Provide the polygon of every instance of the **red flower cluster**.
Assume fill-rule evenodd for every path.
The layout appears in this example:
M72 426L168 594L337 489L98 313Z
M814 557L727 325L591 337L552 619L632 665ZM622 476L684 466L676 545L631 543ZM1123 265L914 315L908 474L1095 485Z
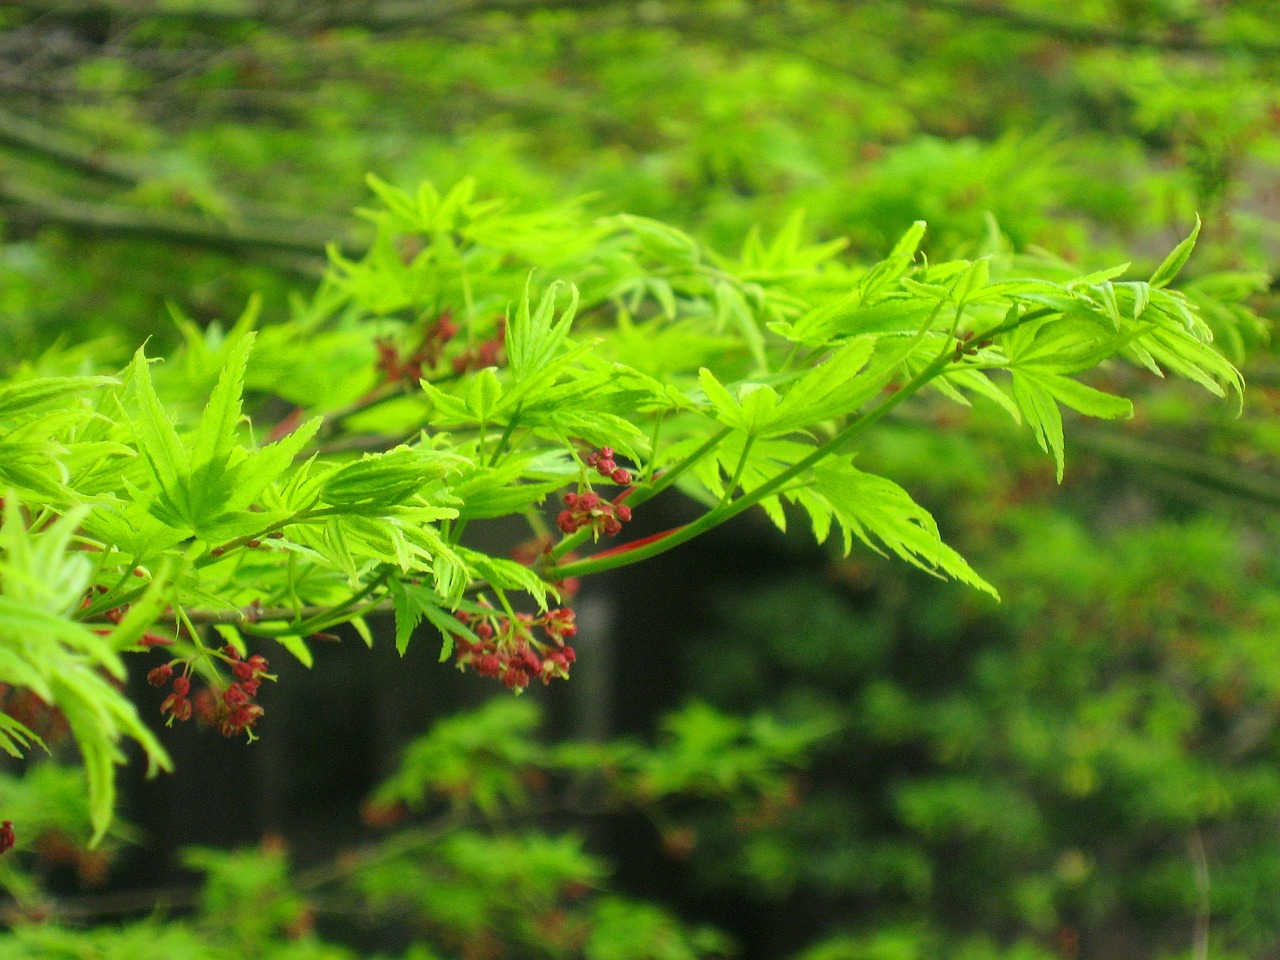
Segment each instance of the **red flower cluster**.
M64 739L69 732L69 726L63 712L49 704L29 689L0 683L0 711L22 724L42 738L50 746Z
M623 503L604 500L593 492L564 494L565 509L557 515L557 526L564 533L571 534L583 528L590 528L596 537L603 533L607 535L615 535L621 531L623 523L631 520L631 509Z
M561 607L536 618L528 614L517 614L514 619L496 612L474 615L461 611L456 616L459 621L472 627L478 642L454 635L456 664L462 671L469 667L480 675L499 679L507 688L519 693L536 678L547 684L554 678L567 679L570 667L576 659L575 650L564 642L575 635L577 630L574 611ZM540 641L532 632L540 627L546 639Z
M614 458L614 450L606 446L588 455L586 459L586 464L594 468L602 476L610 479L618 485L629 485L632 481L632 477L629 471L618 466Z
M267 671L268 663L264 657L256 655L244 660L233 646L227 645L219 655L230 667L235 679L218 693L211 687L204 687L191 697L190 661L179 660L157 667L148 673L147 680L153 686L162 687L172 681L172 693L161 703L161 712L169 715L168 723L188 720L194 715L203 723L216 728L225 738L245 733L253 740L252 727L263 714L263 708L253 701L263 679L275 680ZM185 672L174 677L174 664L182 664Z
M149 672L147 680L151 685L160 687L172 680L172 692L161 704L161 714L169 714L168 725L174 720L184 721L190 719L192 712L192 704L188 697L191 686L189 677L185 674L174 677L171 665L164 665Z
M459 328L452 319L450 311L446 310L425 329L421 344L406 356L402 357L396 344L388 338L380 338L374 342L378 352L377 369L382 372L388 382L400 381L414 385L438 364L444 346L458 333Z
M499 317L497 329L493 337L467 349L453 358L451 366L455 374L461 374L471 370L477 370L495 366L499 367L504 366L506 361L505 348L506 320Z

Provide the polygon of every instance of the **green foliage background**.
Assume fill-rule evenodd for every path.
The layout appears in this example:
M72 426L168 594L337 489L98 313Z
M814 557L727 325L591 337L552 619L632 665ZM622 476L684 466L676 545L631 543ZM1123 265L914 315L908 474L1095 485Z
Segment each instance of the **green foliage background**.
M366 172L399 186L477 179L479 194L518 197L517 212L552 210L550 227L581 222L580 242L537 264L549 276L573 269L603 236L593 218L623 212L666 220L706 247L735 252L756 225L767 240L794 225L807 242L848 236L854 260L882 259L916 219L930 223L922 246L931 263L990 254L1061 279L1133 259L1145 277L1201 216L1199 244L1179 283L1248 380L1243 416L1181 386L1112 366L1094 384L1135 399L1136 419L1118 424L1069 421L1064 483L990 402L963 411L937 397L890 418L858 459L859 469L894 477L936 516L950 543L1003 596L1001 605L863 551L831 560L824 578L783 576L766 590L721 592L722 622L704 636L679 637L681 689L710 705L677 713L654 749L622 744L560 751L535 742L529 709L505 703L415 745L375 802L416 807L425 821L338 876L290 876L281 851L191 854L209 883L183 914L115 928L29 922L22 910L41 901L30 848L4 861L4 881L19 905L2 946L16 957L356 956L299 921L340 901L403 920L423 936L404 956L694 957L731 949L722 936L673 915L693 902L726 895L801 932L790 944L737 944L749 954L829 960L1271 956L1280 944L1277 618L1277 373L1266 330L1276 308L1267 280L1280 250L1280 29L1269 1L1101 0L1072 6L1029 0L974 8L961 3L718 2L318 5L265 20L231 3L203 8L31 2L0 10L0 38L22 69L4 74L0 126L0 343L19 376L123 368L144 336L151 356L182 346L185 367L159 388L194 423L225 361L219 336L259 293L265 322L255 351L271 356L271 322L322 313L311 293L331 242L347 286L399 331L424 298L387 282L407 251L375 241ZM648 810L686 871L694 899L661 910L608 891L608 865L572 836L547 832L529 770L556 786L607 778L609 802ZM292 383L291 402L337 408L363 393L374 356L340 331L315 340L308 369L267 368L248 389ZM39 764L2 785L0 815L38 817L83 843L90 835L79 781ZM537 244L507 233L490 297L497 308ZM710 366L726 344L710 339L671 362L676 370ZM663 378L661 342L618 339L618 356L648 355ZM134 839L118 825L104 849Z

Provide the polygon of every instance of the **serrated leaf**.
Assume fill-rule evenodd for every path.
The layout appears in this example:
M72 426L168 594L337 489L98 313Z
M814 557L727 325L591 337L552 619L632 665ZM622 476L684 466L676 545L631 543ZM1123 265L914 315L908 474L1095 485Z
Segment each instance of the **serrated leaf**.
M1013 372L1012 393L1015 400L1025 420L1031 428L1039 446L1054 457L1058 482L1062 482L1064 471L1064 440L1061 414L1052 395L1035 375L1016 369Z
M452 634L459 634L473 640L475 636L467 627L459 622L445 609L442 597L431 589L414 584L394 580L389 584L396 625L396 648L403 657L415 628L425 618L439 629L444 640L439 662L445 662L452 653Z
M811 425L853 412L869 397L861 384L857 383L857 378L874 351L876 343L873 337L860 337L846 343L824 360L814 366L790 386L777 408L772 426L776 430L791 430ZM880 389L877 385L871 393Z
M877 541L904 560L929 573L949 576L971 585L998 598L996 590L974 571L959 554L943 542L933 517L902 488L886 478L863 472L844 462L827 460L814 467L814 491L826 500L842 528L846 554L851 548L853 538L878 551Z
M556 295L562 283L558 280L545 291L536 309L530 312L530 277L526 282L526 286L515 316L509 323L505 343L509 366L515 378L520 380L536 373L554 358L567 337L579 303L578 288L570 283L571 303L558 320L554 319Z
M319 416L301 424L290 434L274 443L251 452L225 477L223 507L228 512L244 510L256 501L265 489L283 475L303 448L313 437L323 421Z
M48 748L40 737L19 721L5 713L0 712L0 749L16 759L23 759L26 749L34 742L48 753Z
M226 359L217 383L204 409L191 449L190 459L193 489L199 485L216 486L218 477L224 470L235 444L236 429L240 418L245 371L255 335L250 331L237 340Z
M708 368L702 366L699 370L699 382L704 393L718 415L716 419L725 424L740 429L747 429L741 406Z
M49 404L81 396L88 390L101 386L118 385L120 381L112 377L102 376L86 377L47 377L21 382L7 384L0 388L0 419L10 418L20 414L32 413Z
M908 277L902 277L898 280L906 290L921 298L945 302L950 301L952 297L951 288L937 284L918 281Z
M692 266L700 261L700 249L696 241L683 232L668 224L648 218L624 214L611 218L613 222L623 225L639 240L643 248L665 263Z
M483 423L488 422L493 412L498 408L503 392L503 388L494 368L487 367L473 374L467 393L466 408L476 419Z
M1189 236L1177 245L1155 271L1148 282L1151 287L1158 289L1166 286L1176 277L1190 257L1194 249L1201 227L1201 220L1197 213L1195 220L1195 224Z
M1111 419L1133 416L1133 405L1128 399L1098 390L1069 377L1048 371L1035 370L1032 375L1062 404L1080 413L1096 418ZM1027 375L1028 371L1022 370L1023 376Z
M747 433L752 436L762 435L770 431L773 427L779 400L779 394L769 384L749 383L743 385L740 391L740 400L742 407L742 413Z
M536 573L528 567L510 560L493 557L479 551L457 546L456 551L474 573L496 588L522 590L534 596L541 609L546 609L547 595L552 592L551 587Z
M728 322L735 326L745 342L755 364L756 370L766 370L768 366L764 338L754 312L748 304L737 287L725 281L718 281L713 288L715 303L715 315L719 332Z
M444 476L453 457L407 447L399 447L385 453L368 455L329 474L320 486L320 498L324 503L348 509L365 511L385 509L404 502L429 482Z
M311 668L314 663L314 656L310 648L302 637L294 635L275 635L273 638L299 661L304 667Z
M990 274L990 259L985 257L973 262L960 276L952 286L952 297L957 304L964 304L981 291L987 284Z
M125 412L133 428L139 449L161 493L163 507L171 511L179 522L191 523L191 504L187 501L185 480L190 472L190 462L175 429L154 390L143 348L139 348L129 369L132 402Z

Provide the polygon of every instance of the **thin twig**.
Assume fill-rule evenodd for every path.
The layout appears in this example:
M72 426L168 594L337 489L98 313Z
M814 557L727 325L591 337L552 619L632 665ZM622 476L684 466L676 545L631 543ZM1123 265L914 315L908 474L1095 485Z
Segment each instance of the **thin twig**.
M1193 943L1193 960L1208 960L1209 934L1211 913L1210 892L1210 879L1208 862L1201 832L1198 826L1188 837L1188 845L1192 860L1197 897L1197 904L1194 924Z

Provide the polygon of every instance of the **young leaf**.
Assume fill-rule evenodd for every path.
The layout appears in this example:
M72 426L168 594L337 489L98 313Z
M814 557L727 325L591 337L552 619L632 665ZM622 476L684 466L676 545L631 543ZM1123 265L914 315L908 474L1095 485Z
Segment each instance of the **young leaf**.
M154 390L143 348L139 348L129 369L130 398L132 402L125 412L133 428L139 449L160 491L159 507L179 522L190 523L192 512L187 497L186 479L190 473L190 462L176 431Z
M1201 220L1197 213L1195 220L1195 224L1189 236L1177 245L1156 270L1148 282L1152 288L1161 288L1166 286L1176 277L1191 255L1201 228Z
M877 551L875 540L879 541L901 558L927 572L954 577L998 598L996 590L973 570L956 551L943 543L934 519L924 508L914 502L905 490L886 478L862 472L846 462L827 460L814 468L814 492L826 500L843 529L845 552L850 551L853 536Z
M526 282L525 289L515 316L509 323L506 340L506 348L509 366L515 378L521 380L539 371L556 355L567 336L578 307L579 294L577 286L569 285L571 303L558 320L553 319L557 292L562 284L558 281L545 291L536 309L531 314L529 297L531 277Z

